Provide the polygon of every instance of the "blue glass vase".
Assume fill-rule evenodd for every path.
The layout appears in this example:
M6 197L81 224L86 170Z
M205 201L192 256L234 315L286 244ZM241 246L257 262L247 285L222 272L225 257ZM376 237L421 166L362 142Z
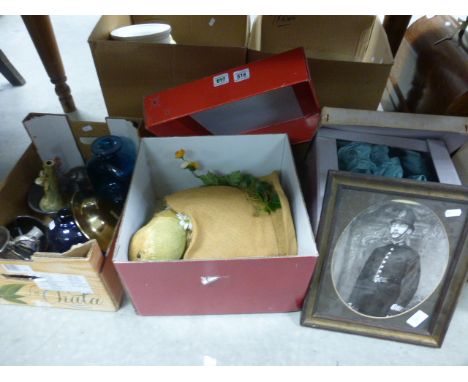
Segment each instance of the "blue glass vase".
M87 163L87 173L98 198L120 212L123 206L128 190L136 159L136 149L134 144L129 138L110 135L101 137L94 141L91 148L93 156Z
M72 245L83 243L89 240L77 225L71 210L68 208L63 208L57 212L53 220L49 223L48 230L48 237L49 243L48 248L48 252L56 252L60 253L65 252L70 249Z

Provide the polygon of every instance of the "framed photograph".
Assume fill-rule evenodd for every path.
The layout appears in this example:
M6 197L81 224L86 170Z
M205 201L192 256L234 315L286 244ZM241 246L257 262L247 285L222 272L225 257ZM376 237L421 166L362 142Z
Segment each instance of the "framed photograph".
M320 257L309 288L301 318L301 325L370 336L435 347L441 346L468 270L468 188L437 183L379 177L336 171L329 171L323 209L317 238Z

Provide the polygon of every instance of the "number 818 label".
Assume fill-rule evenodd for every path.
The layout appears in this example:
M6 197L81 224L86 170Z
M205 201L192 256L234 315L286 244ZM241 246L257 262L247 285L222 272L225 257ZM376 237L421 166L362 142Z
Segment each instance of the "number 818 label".
M238 82L249 79L250 77L250 72L248 68L237 71L236 70L233 74L233 78L234 82Z

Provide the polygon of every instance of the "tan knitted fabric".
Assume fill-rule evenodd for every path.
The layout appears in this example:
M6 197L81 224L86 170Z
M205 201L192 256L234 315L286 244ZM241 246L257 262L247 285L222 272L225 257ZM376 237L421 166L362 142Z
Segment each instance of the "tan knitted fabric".
M184 213L190 217L192 222L192 237L183 259L228 259L237 258L297 255L297 245L295 231L289 204L280 184L277 172L263 178L273 184L280 198L282 208L271 214L264 213L256 214L255 206L249 198L246 192L235 187L217 186L202 187L185 190L166 197L167 204L175 211Z

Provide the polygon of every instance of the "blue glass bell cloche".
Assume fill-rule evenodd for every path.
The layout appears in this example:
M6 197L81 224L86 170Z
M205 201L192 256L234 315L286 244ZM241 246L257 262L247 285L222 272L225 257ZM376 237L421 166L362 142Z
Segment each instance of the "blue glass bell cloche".
M128 138L119 136L110 135L101 137L94 141L91 147L93 157L87 162L87 172L94 189L97 195L100 199L113 205L116 210L121 211L127 194L136 159L136 149L134 143Z

